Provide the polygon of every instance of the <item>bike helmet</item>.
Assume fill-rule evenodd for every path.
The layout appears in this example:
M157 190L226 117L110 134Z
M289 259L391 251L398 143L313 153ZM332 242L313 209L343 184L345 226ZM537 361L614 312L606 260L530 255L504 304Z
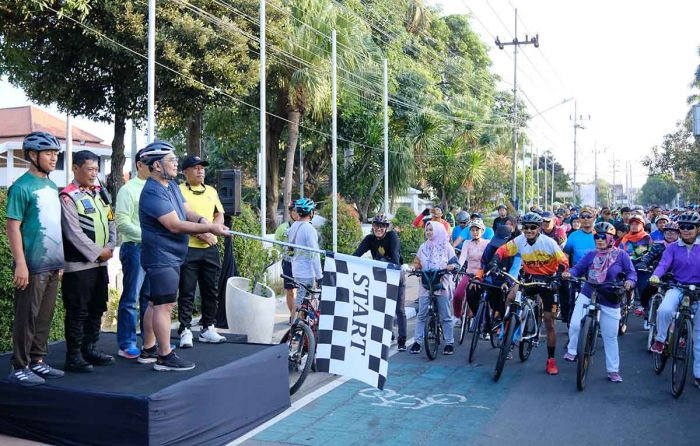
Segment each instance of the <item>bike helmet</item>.
M56 150L60 152L62 150L60 143L56 137L49 133L45 132L33 132L25 136L22 147L23 151L37 151L37 152L49 150Z
M664 220L668 222L670 221L670 219L668 215L662 214L656 218L655 223L660 222L658 221Z
M456 217L456 221L459 223L465 223L469 221L469 214L465 211L461 211L457 213Z
M470 222L469 227L470 229L474 227L476 227L482 230L483 231L485 231L485 227L484 222L480 219L475 219Z
M524 225L529 224L533 224L538 226L542 226L543 221L542 217L538 214L533 212L528 212L523 216L522 221L521 223Z
M663 232L668 231L672 231L679 232L679 226L677 222L675 221L671 221L664 227Z
M692 224L696 226L700 226L700 214L694 211L687 211L679 216L677 222L679 225L684 224Z
M603 233L608 234L614 236L616 235L616 230L614 226L610 223L608 222L599 222L594 225L594 231L597 233Z
M373 224L384 225L388 226L390 223L389 219L387 218L385 214L381 213L373 217L372 221L370 222Z
M175 151L175 147L168 142L164 141L157 140L144 147L140 152L140 161L151 167L155 161L161 160L166 155Z
M314 210L316 206L314 202L310 199L306 198L302 198L295 201L294 206L298 214L303 217L311 214Z
M630 217L629 220L630 223L635 220L641 222L642 226L646 224L646 219L642 211L634 211Z

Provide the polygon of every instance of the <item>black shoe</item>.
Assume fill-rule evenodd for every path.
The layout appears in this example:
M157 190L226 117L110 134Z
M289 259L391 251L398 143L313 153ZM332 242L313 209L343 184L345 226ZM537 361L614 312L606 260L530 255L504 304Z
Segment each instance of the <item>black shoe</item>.
M421 345L418 343L416 342L415 341L410 350L410 353L415 354L419 354L421 351Z
M82 354L78 352L79 353L71 353L66 356L66 360L64 368L67 371L71 372L84 373L88 373L93 371L93 366L83 358Z
M195 368L195 363L188 361L178 357L174 352L172 352L165 356L158 355L157 359L152 368L157 371L184 371L191 370Z
M46 363L42 361L30 364L30 369L37 375L45 379L49 379L60 378L66 374L62 370L56 369L52 367Z
M400 351L406 351L406 339L403 337L399 337L397 343L398 343L397 350Z
M454 349L453 345L446 345L444 348L443 354L446 355L453 355L454 353Z
M141 352L137 360L139 363L144 364L155 363L157 359L157 346L154 346L148 349L144 348L141 349Z
M84 345L81 351L84 359L91 364L97 366L104 366L111 365L115 363L115 358L98 350L95 343L91 343Z

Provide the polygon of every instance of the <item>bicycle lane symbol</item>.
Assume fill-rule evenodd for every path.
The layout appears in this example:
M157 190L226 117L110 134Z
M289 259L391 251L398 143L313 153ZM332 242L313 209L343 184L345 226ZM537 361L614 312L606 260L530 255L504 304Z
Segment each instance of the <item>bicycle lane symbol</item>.
M366 388L357 393L361 396L367 398L377 399L379 401L371 403L371 405L381 407L390 407L414 410L418 410L437 405L456 407L474 408L484 410L491 410L491 408L480 405L465 405L467 398L463 395L450 393L444 394L433 394L422 398L414 395L400 394L390 389L382 391L374 388Z

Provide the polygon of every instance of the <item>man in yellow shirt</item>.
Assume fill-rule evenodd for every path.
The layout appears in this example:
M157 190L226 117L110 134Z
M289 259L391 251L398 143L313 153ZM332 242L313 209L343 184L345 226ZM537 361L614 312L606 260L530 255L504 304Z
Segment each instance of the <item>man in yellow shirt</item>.
M218 304L218 285L221 268L216 236L210 233L190 235L187 257L182 267L179 282L178 311L180 343L181 348L193 348L191 324L194 307L194 297L197 284L199 284L201 299L201 317L200 324L203 328L197 340L207 343L223 343L227 339L217 333L214 326ZM209 163L197 156L188 156L182 161L181 169L186 181L180 185L181 192L193 211L202 216L202 222L207 221L217 224L224 224L224 211L217 192L213 187L204 184L205 168Z

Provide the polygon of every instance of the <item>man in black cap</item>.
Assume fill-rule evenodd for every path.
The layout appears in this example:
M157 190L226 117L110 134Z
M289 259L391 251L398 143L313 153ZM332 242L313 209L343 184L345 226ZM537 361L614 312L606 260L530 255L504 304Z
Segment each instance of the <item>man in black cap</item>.
M190 235L186 260L182 266L179 282L178 311L180 343L181 348L193 348L191 326L195 292L198 282L201 296L201 317L200 324L202 329L197 340L207 343L225 343L225 338L217 333L214 326L218 304L218 286L221 267L216 236L210 233ZM182 160L181 169L186 181L180 185L180 189L190 208L204 219L218 225L224 223L224 211L217 192L213 187L204 184L205 168L209 163L198 156L191 155Z
M497 227L504 224L508 219L508 213L507 208L504 204L500 204L497 208L498 216L494 219L492 227L495 232L497 228Z

